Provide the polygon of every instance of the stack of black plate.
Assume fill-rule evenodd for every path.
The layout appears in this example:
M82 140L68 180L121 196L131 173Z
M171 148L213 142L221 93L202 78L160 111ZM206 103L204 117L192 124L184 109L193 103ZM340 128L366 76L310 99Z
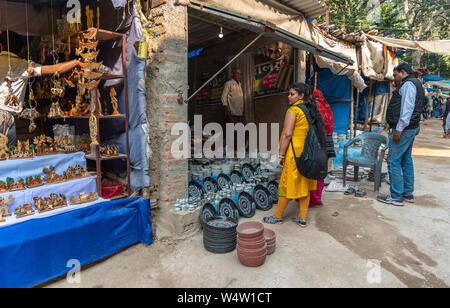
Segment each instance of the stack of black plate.
M211 217L207 218L202 222L203 228L203 240L204 246L209 252L216 253L227 253L231 252L236 249L237 239L237 233L236 229L238 224L237 220L232 219L228 217L218 216Z
M270 193L271 202L274 204L278 202L278 184L276 181L272 181L268 183L267 188Z
M254 216L256 211L256 205L254 201L252 196L249 193L245 192L241 192L238 196L236 205L239 212L243 217L250 218Z

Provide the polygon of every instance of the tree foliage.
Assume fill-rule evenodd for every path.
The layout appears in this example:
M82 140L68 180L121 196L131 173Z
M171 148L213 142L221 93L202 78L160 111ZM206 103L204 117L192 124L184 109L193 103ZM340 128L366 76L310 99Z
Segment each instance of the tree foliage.
M331 7L330 16L330 24L334 25L334 29L342 29L347 33L353 32L365 29L371 26L377 26L378 31L378 35L387 36L401 39L418 40L436 40L449 39L450 19L450 2L447 0L359 0L325 0L325 3ZM450 69L449 57L438 55L431 55L425 54L415 51L410 51L403 56L402 60L410 63L416 66L427 66L432 72L445 74L448 76ZM326 21L323 16L318 19L319 24Z

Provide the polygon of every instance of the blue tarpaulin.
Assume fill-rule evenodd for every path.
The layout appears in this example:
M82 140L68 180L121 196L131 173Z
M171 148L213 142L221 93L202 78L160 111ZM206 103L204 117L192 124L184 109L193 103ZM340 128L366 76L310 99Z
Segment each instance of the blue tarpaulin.
M438 76L430 74L427 74L422 77L425 83L431 81L441 81L447 79L439 76Z
M4 265L0 273L0 288L11 287L29 287L63 275L74 269L69 261L74 260L82 266L100 260L136 243L141 242L147 245L152 244L152 226L150 218L150 202L139 197L130 198L96 204L88 207L45 218L27 221L0 229L0 264Z
M350 87L351 83L347 76L343 75L335 75L328 69L319 69L317 79L317 87L323 94L326 100L330 105L333 111L334 119L334 132L341 134L348 134L348 125L350 113L350 102L351 96ZM314 78L310 78L307 74L307 80L313 83Z

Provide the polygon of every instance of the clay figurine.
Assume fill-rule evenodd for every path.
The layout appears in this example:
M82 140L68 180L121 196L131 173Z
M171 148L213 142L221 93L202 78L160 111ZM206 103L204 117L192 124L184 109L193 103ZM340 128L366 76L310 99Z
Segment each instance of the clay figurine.
M9 191L8 187L6 182L2 181L0 181L0 194L2 194Z
M1 134L0 135L0 162L1 160L5 160L9 157L8 150L8 139L5 135Z

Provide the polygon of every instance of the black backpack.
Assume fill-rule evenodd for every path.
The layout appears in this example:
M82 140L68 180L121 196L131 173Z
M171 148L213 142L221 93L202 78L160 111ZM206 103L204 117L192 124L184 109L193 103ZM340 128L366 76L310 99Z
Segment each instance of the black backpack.
M306 106L302 105L294 105L302 109L308 121L310 127L305 142L303 152L300 157L297 158L295 152L292 140L291 139L291 144L294 156L299 173L308 179L317 180L324 180L328 173L328 156L326 146L321 144L318 132L317 121L313 121Z

